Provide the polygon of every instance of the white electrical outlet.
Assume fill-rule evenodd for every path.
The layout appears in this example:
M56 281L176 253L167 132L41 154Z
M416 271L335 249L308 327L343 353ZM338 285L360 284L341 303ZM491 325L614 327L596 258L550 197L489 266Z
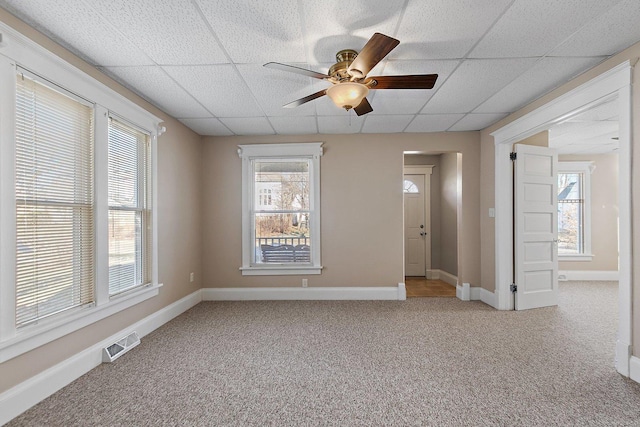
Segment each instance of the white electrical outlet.
M305 287L305 289L308 285L308 279L302 279L302 287Z
M194 278L195 276L193 272L191 272L189 277L190 281L190 282L194 282Z

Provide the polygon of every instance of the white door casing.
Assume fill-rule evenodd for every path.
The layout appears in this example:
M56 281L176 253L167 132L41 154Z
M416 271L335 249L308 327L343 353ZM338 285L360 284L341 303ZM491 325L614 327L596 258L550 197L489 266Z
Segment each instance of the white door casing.
M520 310L557 305L558 297L557 220L557 153L553 148L516 144L514 150L516 157L514 162L515 174L514 191L515 257L515 309Z
M513 227L511 163L509 156L512 144L549 128L555 124L600 104L618 99L619 135L618 167L619 177L619 279L618 295L619 301L619 315L615 366L620 374L628 377L630 372L632 325L632 276L633 270L631 237L633 233L632 220L631 186L632 120L632 73L633 67L629 61L625 61L611 69L491 133L495 143L495 279L494 307L501 310L513 310L513 299L509 287L513 274Z
M430 200L430 178L433 166L406 166L404 178L404 224L405 276L415 276L424 277L431 266L431 245L430 212L429 206Z

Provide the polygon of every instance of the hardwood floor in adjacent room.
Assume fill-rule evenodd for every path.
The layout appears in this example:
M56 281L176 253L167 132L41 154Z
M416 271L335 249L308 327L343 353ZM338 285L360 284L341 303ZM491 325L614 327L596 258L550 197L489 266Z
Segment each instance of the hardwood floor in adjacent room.
M406 297L456 297L456 287L453 286L441 280L435 280L427 279L424 277L405 277Z

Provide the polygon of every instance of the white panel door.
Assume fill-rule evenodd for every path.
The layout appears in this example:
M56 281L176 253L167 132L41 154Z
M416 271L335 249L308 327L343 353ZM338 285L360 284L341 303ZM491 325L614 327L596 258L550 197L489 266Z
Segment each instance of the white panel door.
M424 277L426 274L426 264L425 260L426 240L427 234L425 220L425 175L417 174L404 174L404 181L405 251L405 276L419 276Z
M515 236L515 283L517 287L515 294L515 309L520 310L557 305L558 295L557 226L557 153L551 148L517 144L515 148L516 155L515 166L514 198L515 206L514 214Z

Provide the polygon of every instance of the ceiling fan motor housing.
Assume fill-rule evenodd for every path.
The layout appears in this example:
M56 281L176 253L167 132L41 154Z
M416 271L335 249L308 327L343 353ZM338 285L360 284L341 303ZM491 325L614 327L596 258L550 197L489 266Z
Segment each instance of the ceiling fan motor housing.
M354 50L350 49L345 49L340 51L336 55L336 59L337 63L332 66L329 70L329 75L338 81L350 80L352 76L348 73L347 69L359 53Z

